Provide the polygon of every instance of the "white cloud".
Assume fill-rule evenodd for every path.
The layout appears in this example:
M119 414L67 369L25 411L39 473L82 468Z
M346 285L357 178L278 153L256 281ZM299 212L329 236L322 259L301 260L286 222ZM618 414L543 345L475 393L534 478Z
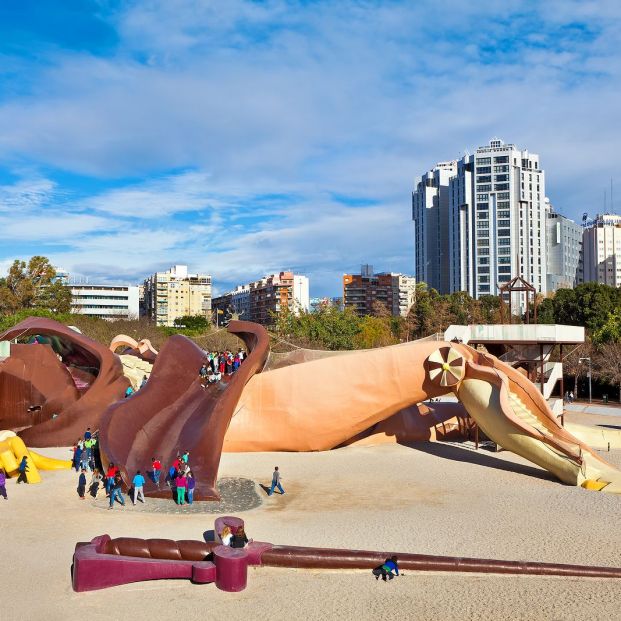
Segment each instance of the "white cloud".
M45 232L70 248L54 256L76 272L103 275L106 270L134 278L178 261L212 273L223 284L257 277L268 271L291 266L310 271L321 292L339 292L339 274L369 260L379 269L413 271L410 193L416 177L438 161L455 158L496 136L538 153L546 170L548 194L559 209L574 217L601 207L593 201L619 172L617 150L621 135L617 118L621 103L621 5L617 2L560 1L499 4L490 0L474 3L308 3L181 0L146 0L122 5L110 18L121 37L115 55L94 57L84 53L55 52L46 66L32 65L32 89L20 89L0 102L0 163L22 161L106 180L110 189L64 195L72 188L32 176L0 189L0 210L27 210L40 221L26 220L35 238L45 241ZM331 194L376 199L378 206L347 208L330 199ZM6 220L10 237L17 227Z

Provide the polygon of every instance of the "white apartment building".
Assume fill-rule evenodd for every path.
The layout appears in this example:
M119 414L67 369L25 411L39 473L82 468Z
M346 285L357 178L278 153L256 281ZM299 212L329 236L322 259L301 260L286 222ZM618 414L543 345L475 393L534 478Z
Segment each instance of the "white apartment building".
M433 169L421 175L412 194L412 218L415 224L415 278L417 282L423 282L443 294L450 292L449 272L448 267L450 262L449 249L449 179L457 173L457 161L439 162Z
M592 281L616 287L621 286L621 216L610 214L598 214L589 227L583 230L583 278L584 282Z
M558 213L554 209L546 198L546 246L547 268L547 293L553 292L560 288L573 288L583 280L582 252L583 230L580 225Z
M209 274L190 274L186 265L175 265L165 272L157 272L144 281L144 309L146 316L153 320L159 326L173 326L175 319L185 316L204 316L211 320L211 304L212 280Z
M73 284L70 287L72 297L71 308L72 313L81 314L113 320L120 319L137 319L139 315L139 288L135 286L111 285Z

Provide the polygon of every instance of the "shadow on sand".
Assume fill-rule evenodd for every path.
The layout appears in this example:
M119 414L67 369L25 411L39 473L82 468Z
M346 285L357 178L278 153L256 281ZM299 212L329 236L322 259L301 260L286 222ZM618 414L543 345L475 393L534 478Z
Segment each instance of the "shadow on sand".
M404 446L418 450L434 456L453 461L464 462L510 472L521 474L544 480L553 481L558 480L545 470L527 465L509 462L486 454L481 452L439 442L412 442L410 443L400 443Z

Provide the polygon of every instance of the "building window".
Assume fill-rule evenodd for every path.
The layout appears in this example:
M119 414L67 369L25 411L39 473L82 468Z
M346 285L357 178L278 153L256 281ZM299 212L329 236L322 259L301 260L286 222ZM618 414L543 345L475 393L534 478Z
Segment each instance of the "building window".
M506 229L498 229L498 236L502 237L505 236L510 236L510 229Z
M497 194L497 200L500 201L506 201L510 200L510 193L508 192L504 192Z
M488 255L489 255L489 248L479 248L477 253L479 256Z
M492 179L491 175L484 175L482 176L478 176L477 179L477 183L491 183Z
M508 211L497 211L497 216L500 218L509 218L510 216L510 211L506 210Z
M502 165L498 166L494 166L494 172L497 173L504 173L509 171L509 166L507 165Z
M488 201L489 199L489 195L487 194L477 194L477 201Z
M510 274L511 270L510 264L509 266L499 266L498 269L498 273L501 274Z
M501 246L509 246L511 241L510 238L500 238L502 239L498 239L498 245Z
M491 163L491 158L489 157L485 157L481 158L477 158L476 163L477 163L477 167L480 166L490 165Z
M491 173L491 167L489 166L485 166L487 167L477 167L477 174L487 174Z
M491 191L491 184L485 184L481 185L478 185L477 190L477 191L482 192L487 192Z
M508 184L510 183L500 183L502 184L497 184L495 185L495 189L496 191L500 191L509 190L510 185Z
M477 203L477 210L486 209L490 208L489 207L489 203Z
M509 161L509 157L507 156L497 156L495 157L494 158L494 162L495 164L499 164L508 163Z
M509 180L509 175L507 174L499 174L495 176L495 182L508 182Z

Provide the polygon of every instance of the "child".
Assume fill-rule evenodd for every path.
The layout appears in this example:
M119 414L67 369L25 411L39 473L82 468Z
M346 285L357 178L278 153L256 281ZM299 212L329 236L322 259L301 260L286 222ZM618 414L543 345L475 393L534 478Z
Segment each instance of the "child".
M231 529L229 526L225 525L221 533L221 538L223 545L228 546L230 546L233 535L232 534Z
M6 486L6 474L3 468L0 468L0 494L6 501L7 499Z
M373 569L372 572L377 581L381 575L383 581L386 581L387 577L391 580L394 578L394 575L399 575L399 573L396 556L392 556L386 560L383 564ZM395 573L393 576L393 570Z
M81 500L85 500L86 482L86 469L82 467L79 477L77 492Z
M104 479L97 468L95 468L92 475L91 480L89 484L89 492L92 497L96 499L99 488L100 482Z
M187 474L187 497L189 505L193 504L193 496L196 483L192 472L190 470Z
M124 498L122 494L122 479L120 473L117 471L114 477L112 487L110 494L110 500L109 509L113 509L115 498L119 498L118 499L122 506L125 506L125 502Z
M22 482L28 483L27 477L27 473L29 469L27 461L27 456L23 456L18 468L19 474L17 481L17 484L20 484Z
M185 500L185 495L187 487L187 478L183 473L179 473L175 481L176 485L177 493L177 504L183 505Z
M160 486L161 466L161 462L154 457L152 460L152 474L153 480L156 486L159 491Z

